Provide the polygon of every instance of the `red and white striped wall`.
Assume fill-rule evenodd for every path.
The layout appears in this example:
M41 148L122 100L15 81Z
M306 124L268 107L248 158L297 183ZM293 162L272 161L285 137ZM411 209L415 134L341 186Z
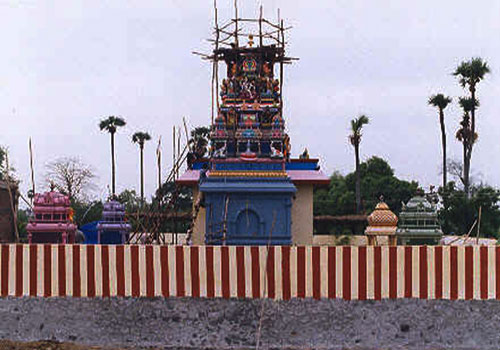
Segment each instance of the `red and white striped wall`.
M500 299L500 247L473 246L461 247L454 246L358 247L343 246L335 247L317 246L279 247L162 246L52 245L0 245L0 296L41 296L106 297L110 296L260 298L266 297L275 299L308 298L378 299L387 298L460 299Z

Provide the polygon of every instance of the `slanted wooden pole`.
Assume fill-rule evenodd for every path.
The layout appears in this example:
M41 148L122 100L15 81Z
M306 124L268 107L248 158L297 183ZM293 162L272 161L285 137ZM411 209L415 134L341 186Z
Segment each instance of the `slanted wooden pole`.
M234 33L235 39L235 46L236 48L239 47L238 32L238 9L237 0L234 0L235 18L235 29Z
M33 200L35 193L35 180L34 167L34 163L32 147L32 140L30 136L29 140L29 144L30 164L31 177L32 187L32 196L30 200L31 204L31 207L33 204Z
M281 57L280 66L280 100L281 110L283 114L283 88L284 70L283 57ZM285 43L284 33L284 29L283 20L281 20L280 27L281 39L283 51L283 55L284 55Z
M192 151L191 147L189 143L189 135L188 131L185 117L183 117L183 122L184 128L186 139L186 145L189 151Z
M157 152L157 161L158 179L158 189L160 189L162 184L161 171L161 136L160 136L158 141Z
M263 6L261 4L260 8L259 23L259 42L261 48L263 45L262 27L263 10Z
M181 164L181 145L180 147L181 139L181 135L180 128L179 126L177 133L177 162L178 164L176 166L177 171L176 174L176 178L180 177L179 176L179 171Z
M216 113L218 113L219 105L219 88L218 69L219 67L217 54L214 54L215 77L215 94L216 106L217 108ZM218 13L217 4L216 0L214 0L214 10L215 18L214 16L215 23L216 35L215 46L215 50L217 51L219 47L219 43L220 35L218 24Z
M476 244L479 244L480 227L481 222L482 206L479 207L478 221L477 225L477 229Z
M172 165L173 169L173 181L177 180L176 179L176 174L175 170L176 164L176 137L175 126L173 126L173 138L172 136L173 144L173 161Z

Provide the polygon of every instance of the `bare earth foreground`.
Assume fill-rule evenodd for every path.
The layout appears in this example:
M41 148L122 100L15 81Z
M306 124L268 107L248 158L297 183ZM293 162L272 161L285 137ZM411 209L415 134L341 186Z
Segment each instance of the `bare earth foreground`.
M0 306L0 349L49 349L53 350L112 349L254 349L262 314L261 349L481 349L498 348L500 343L500 301L457 301L408 299L373 301L315 300L308 299L287 301L219 299L190 299L186 298L150 299L117 298L103 299L51 298L1 298Z

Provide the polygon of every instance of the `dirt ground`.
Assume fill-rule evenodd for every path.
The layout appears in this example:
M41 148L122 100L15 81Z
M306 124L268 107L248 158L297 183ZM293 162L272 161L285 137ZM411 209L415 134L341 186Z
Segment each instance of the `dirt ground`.
M12 341L2 340L0 343L0 350L85 350L91 349L96 350L120 350L126 348L114 348L93 346L83 345L79 345L71 343L64 343L53 341L24 342L16 342Z

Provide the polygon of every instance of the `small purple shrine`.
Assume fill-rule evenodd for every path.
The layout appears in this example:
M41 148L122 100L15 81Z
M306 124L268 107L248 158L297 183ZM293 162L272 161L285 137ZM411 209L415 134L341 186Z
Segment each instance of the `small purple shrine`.
M72 244L75 243L75 238L76 226L72 221L73 211L70 205L69 197L60 193L51 191L41 194L35 194L33 207L34 215L29 221L27 226L28 238L29 243L60 243L64 244L68 243Z
M128 239L129 233L131 229L131 225L125 221L125 209L123 205L114 199L104 203L104 207L102 215L102 219L97 226L98 231L97 244L124 244Z

